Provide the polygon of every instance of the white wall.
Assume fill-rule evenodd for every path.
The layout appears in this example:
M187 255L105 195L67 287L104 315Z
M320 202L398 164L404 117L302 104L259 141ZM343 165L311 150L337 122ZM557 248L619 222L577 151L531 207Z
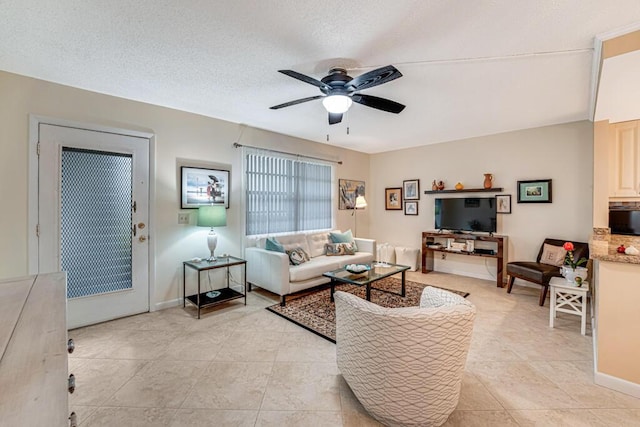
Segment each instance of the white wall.
M420 247L420 232L433 228L433 196L421 195L418 216L404 216L402 211L384 211L384 187L402 187L402 180L420 178L421 192L430 187L433 179L444 180L450 189L459 180L467 187L481 187L484 173L493 173L495 186L505 187L504 193L512 195L512 215L499 215L498 232L509 236L509 259L532 259L545 235L587 242L592 226L593 127L590 122L577 122L373 155L368 155L247 127L242 134L240 143L329 158L339 158L344 164L337 167L336 177L366 181L368 208L358 212L358 234L396 245ZM242 236L240 152L231 145L238 140L242 125L59 85L0 71L0 183L2 206L0 210L0 278L27 275L27 238L28 116L34 114L107 126L151 132L156 135L154 184L156 197L152 202L156 217L155 232L150 241L155 247L155 298L151 305L179 298L182 260L206 254L205 229L177 224L179 208L179 167L184 164L228 166L231 171L231 188L228 226L219 230L219 252L241 254ZM553 178L553 204L516 204L516 180ZM436 265L437 269L488 278L494 273L495 261L489 260L489 269L481 259L449 255L447 260ZM350 211L337 211L337 196L335 206L338 229L352 228L355 220Z
M608 58L603 60L598 89L598 95L594 121L608 120L612 123L634 120L640 117L640 105L637 101L640 96L640 82L637 77L640 66L640 49Z
M155 200L151 201L155 214L155 231L150 237L150 242L155 248L155 276L153 309L156 304L179 298L181 291L181 261L208 253L205 236L209 230L194 226L195 218L192 214L191 225L178 225L180 165L209 165L231 169L230 208L228 212L228 226L217 230L219 235L218 253L242 255L241 166L240 150L232 147L232 143L238 140L242 126L237 124L179 111L63 86L0 71L0 194L2 202L0 213L0 279L25 275L28 271L27 247L28 139L29 114L33 114L98 125L150 132L156 135L155 158L151 159L155 167ZM369 169L368 155L256 129L245 128L239 143L315 156L342 160L343 164L336 167L336 178L348 178L368 181ZM348 211L337 211L337 198L335 204L337 228L346 229L352 227L353 219ZM358 212L358 233L365 236L368 231L368 211Z
M458 181L468 188L482 188L485 173L493 173L495 187L504 187L502 194L512 194L512 214L498 214L498 234L509 236L508 253L509 260L534 260L543 238L548 237L587 242L592 230L593 123L583 121L438 144L371 155L371 206L371 235L381 242L388 242L396 246L421 247L421 232L434 229L434 199L441 196L423 194L435 179L444 181L447 189L452 189ZM419 216L405 216L402 211L384 211L384 188L389 187L402 187L402 180L420 179ZM436 270L489 279L495 279L495 260L448 254L446 261L436 261ZM517 180L553 179L553 202L549 204L517 204ZM497 193L474 193L478 196L492 196Z

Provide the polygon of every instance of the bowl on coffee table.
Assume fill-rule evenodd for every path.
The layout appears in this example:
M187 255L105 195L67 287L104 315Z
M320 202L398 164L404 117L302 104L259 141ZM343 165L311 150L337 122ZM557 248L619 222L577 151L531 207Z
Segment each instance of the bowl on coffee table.
M360 274L368 272L371 268L369 265L365 264L349 264L345 266L345 270L353 274Z

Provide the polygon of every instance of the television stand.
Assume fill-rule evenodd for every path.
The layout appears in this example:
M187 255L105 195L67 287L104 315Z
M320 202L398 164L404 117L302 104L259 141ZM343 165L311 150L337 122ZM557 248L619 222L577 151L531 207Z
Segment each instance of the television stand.
M463 233L434 231L432 232L422 232L422 273L426 274L430 272L434 271L434 252L453 253L459 255L495 258L497 259L497 270L496 279L497 287L504 287L503 276L505 260L507 259L506 252L508 237L499 235L479 235ZM478 242L490 242L495 244L495 250L477 248L472 252L453 250L448 249L443 246L438 247L436 239L444 239L450 238L464 240L474 240Z

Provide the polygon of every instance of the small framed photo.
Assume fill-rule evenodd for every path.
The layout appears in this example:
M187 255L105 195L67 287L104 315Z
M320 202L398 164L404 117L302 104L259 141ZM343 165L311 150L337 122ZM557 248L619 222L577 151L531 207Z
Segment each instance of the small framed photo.
M402 187L396 188L385 188L385 210L402 210Z
M418 202L416 201L405 201L404 204L404 214L407 215L418 215Z
M496 200L496 212L502 214L511 214L511 195L497 195L495 196Z
M419 183L419 179L414 179L412 180L407 180L403 181L403 190L404 200L420 200Z
M518 203L552 203L552 179L544 179L542 180L536 180L518 181Z
M195 209L200 206L211 205L223 205L229 209L229 171L213 169L189 167L182 166L181 169L181 209Z

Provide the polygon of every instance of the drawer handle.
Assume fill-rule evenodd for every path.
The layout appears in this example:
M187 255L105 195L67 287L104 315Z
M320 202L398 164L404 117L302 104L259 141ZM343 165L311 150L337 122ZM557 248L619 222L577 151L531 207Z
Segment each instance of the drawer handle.
M68 392L72 394L75 390L76 383L74 374L70 374L68 380Z
M73 353L73 352L75 348L75 344L73 339L69 339L67 345L67 349L69 354Z
M74 412L72 412L69 417L69 427L77 427L77 414Z

